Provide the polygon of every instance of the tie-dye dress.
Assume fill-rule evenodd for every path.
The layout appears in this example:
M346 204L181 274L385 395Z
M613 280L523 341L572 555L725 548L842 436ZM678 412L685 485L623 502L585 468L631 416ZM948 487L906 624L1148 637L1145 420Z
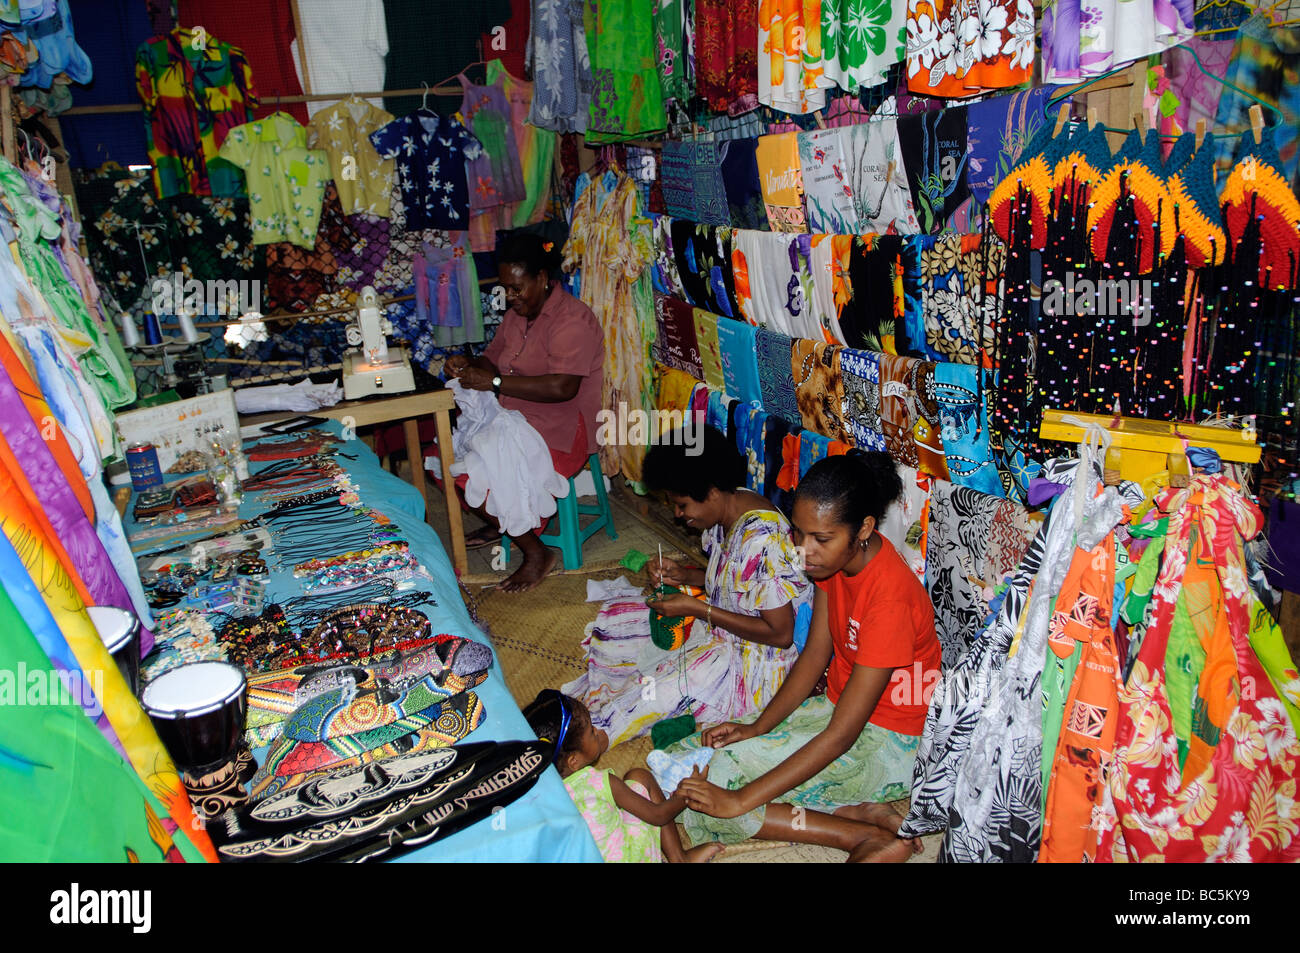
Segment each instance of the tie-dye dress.
M696 619L686 644L677 651L662 651L651 642L648 607L640 600L611 600L603 605L596 620L588 628L583 644L588 666L587 673L562 688L565 693L583 700L590 707L593 723L608 733L611 746L644 734L659 720L691 713L701 726L724 722L762 710L780 686L797 656L797 648L780 649L745 640L718 626L708 627L704 619ZM775 510L750 510L727 533L719 524L704 533L702 543L708 557L704 598L716 608L751 616L792 603L796 616L796 641L810 618L813 587L803 573L786 518Z

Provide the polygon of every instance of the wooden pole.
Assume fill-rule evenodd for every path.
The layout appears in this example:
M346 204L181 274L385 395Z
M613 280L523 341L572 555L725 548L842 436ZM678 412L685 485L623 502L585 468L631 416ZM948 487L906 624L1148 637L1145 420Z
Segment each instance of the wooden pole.
M283 104L288 104L312 102L340 101L356 96L363 99L389 98L424 95L424 88L366 92L356 92L330 93L277 97L276 102ZM75 107L65 110L59 116L80 115L122 114L142 111L143 105L137 104L117 104Z
M17 158L16 150L15 134L12 111L12 88L8 84L0 85L0 120L3 124L2 144L4 157L11 163L16 163Z
M301 71L301 84L305 94L310 94L311 90L308 64L307 51L299 7L297 0L290 0L291 11L295 29L299 64Z
M355 311L356 307L338 307L299 313L286 313L262 315L258 320L263 322L276 321L294 321L305 318L326 316L338 314L351 313ZM195 328L222 328L239 325L244 323L239 319L227 321L195 322ZM414 300L416 295L412 294L381 299L380 308L394 303ZM174 327L174 325L167 325L164 329Z

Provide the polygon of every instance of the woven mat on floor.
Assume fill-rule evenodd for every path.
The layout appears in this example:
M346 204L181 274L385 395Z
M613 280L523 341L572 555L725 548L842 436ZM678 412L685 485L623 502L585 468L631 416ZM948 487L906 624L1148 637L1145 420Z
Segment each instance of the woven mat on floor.
M526 706L542 688L557 688L582 674L585 669L581 643L586 625L595 619L598 603L585 603L587 574L550 577L536 588L525 593L508 593L495 588L483 590L477 597L477 612L488 629L508 686L520 707Z
M617 538L611 540L604 531L597 531L583 545L583 565L577 570L565 570L559 558L550 575L588 575L615 570L614 576L626 571L620 563L632 548L651 556L662 542L665 555L669 554L670 544L665 540L618 495L610 495L610 502ZM512 547L509 564L501 567L500 543L467 551L467 571L461 577L461 582L471 586L492 586L502 581L520 565L521 555L517 548ZM442 534L446 522L445 500L440 493L430 493L432 524ZM475 514L466 513L464 529L467 536L484 524ZM594 497L580 502L593 503ZM553 552L559 557L559 550L552 548Z

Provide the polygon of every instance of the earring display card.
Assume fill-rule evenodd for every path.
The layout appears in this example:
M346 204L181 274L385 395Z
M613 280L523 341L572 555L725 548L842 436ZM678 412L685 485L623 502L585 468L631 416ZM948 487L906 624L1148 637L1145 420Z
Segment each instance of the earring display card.
M166 474L181 455L190 450L209 451L212 438L223 429L230 435L239 434L239 423L233 390L226 390L138 410L118 414L116 420L125 443L151 442L157 450L160 468Z

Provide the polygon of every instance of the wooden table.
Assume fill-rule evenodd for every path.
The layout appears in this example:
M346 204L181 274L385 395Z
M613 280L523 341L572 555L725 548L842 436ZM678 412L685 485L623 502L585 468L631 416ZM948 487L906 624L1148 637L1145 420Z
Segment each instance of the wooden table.
M447 505L453 564L458 577L467 571L467 554L459 494L454 480L448 477L454 457L452 446L450 413L455 407L451 390L438 390L424 393L410 393L394 396L341 402L331 407L302 413L282 412L241 416L241 425L256 425L303 415L334 420L353 430L366 426L401 421L412 475L411 481L425 502L425 521L430 522L429 498L418 428L418 417L434 414Z

